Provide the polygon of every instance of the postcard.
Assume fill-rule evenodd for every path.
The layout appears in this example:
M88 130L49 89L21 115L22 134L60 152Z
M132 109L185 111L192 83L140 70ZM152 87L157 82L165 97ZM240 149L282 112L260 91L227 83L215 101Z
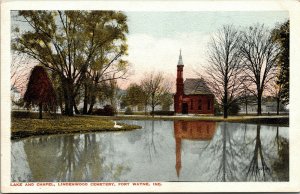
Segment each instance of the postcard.
M300 108L298 86L300 82L299 54L300 46L300 2L295 0L241 1L117 1L1 1L1 193L110 192L300 192L300 179L299 122Z

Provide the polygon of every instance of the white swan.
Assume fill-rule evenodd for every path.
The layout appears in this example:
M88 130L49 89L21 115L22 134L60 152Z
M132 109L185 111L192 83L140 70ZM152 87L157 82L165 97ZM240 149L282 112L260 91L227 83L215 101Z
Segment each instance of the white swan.
M116 121L114 121L114 128L122 128L122 126L116 124Z

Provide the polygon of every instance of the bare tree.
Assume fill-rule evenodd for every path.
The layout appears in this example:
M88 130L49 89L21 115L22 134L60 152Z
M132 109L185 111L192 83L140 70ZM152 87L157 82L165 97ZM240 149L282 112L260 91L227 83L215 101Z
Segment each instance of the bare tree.
M15 51L14 50L12 54L11 69L10 79L11 81L11 90L16 89L19 91L21 91L27 86L23 83L25 82L27 78L27 74L31 73L30 72L30 60L28 56L22 53L20 53Z
M258 104L257 113L259 115L261 115L261 105L263 93L267 83L274 77L275 73L275 68L278 63L279 52L279 48L277 44L272 41L271 32L263 25L258 24L253 27L249 27L249 28L242 32L241 41L241 45L240 49L243 59L244 68L244 73L247 81L253 84L255 89L251 90L253 94L257 97L257 106Z
M171 85L168 81L164 79L163 74L164 73L156 73L152 72L148 75L146 75L146 77L141 81L141 85L145 93L147 94L149 101L148 101L152 109L152 112L154 116L154 111L155 107L161 103L162 96L170 92L171 86Z
M239 31L232 26L223 26L212 38L208 46L208 59L209 65L205 72L207 77L206 79L210 87L216 96L220 103L222 101L223 109L223 115L226 119L228 115L228 110L231 104L236 98L241 86L242 80L241 72L242 72L241 64L241 60L239 48L240 42L240 35Z
M283 88L284 87L283 83L279 82L277 78L276 78L271 81L270 82L266 87L266 89L270 94L270 95L276 99L276 110L278 116L279 114L280 106Z
M248 112L248 105L253 103L256 101L252 99L251 93L250 91L251 87L248 82L244 80L244 81L241 87L241 91L239 99L239 102L245 106L245 112L247 116Z

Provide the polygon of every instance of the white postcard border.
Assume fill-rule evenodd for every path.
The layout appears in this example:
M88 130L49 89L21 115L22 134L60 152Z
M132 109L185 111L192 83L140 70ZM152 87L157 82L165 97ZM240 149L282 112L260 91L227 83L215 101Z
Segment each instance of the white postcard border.
M274 192L291 192L300 191L300 170L299 166L300 162L300 125L298 124L300 117L300 103L299 99L300 71L300 2L295 0L240 1L235 0L229 1L224 0L214 1L109 1L32 1L2 1L1 4L1 192L8 192L22 193L29 192L129 192L152 192L156 191L165 192L198 192L202 191L209 192L225 192L244 191L263 192L267 191ZM42 9L47 10L67 9L104 10L141 11L260 11L283 10L289 10L291 31L290 36L290 125L289 129L290 143L290 182L231 182L227 183L215 182L162 182L162 186L158 187L132 187L123 187L119 186L113 187L96 187L90 186L86 187L74 186L64 186L46 187L42 186L26 187L27 188L10 186L10 182L11 178L10 173L10 153L11 149L10 134L10 52L10 10L21 10L23 9L32 10Z

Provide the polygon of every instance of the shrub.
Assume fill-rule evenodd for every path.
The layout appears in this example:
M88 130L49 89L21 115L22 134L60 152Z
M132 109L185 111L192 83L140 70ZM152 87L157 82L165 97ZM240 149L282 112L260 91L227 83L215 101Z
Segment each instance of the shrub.
M12 117L15 118L29 118L34 114L28 111L12 111L11 114Z
M154 112L154 115L166 115L170 116L174 115L174 111L156 111L152 112L152 110L150 114L153 115Z
M104 115L104 109L100 108L93 110L93 113L91 114L98 115Z
M113 116L115 115L115 111L113 107L110 105L105 105L103 109L100 108L95 110L94 112L93 110L93 114L95 115L106 116Z
M133 115L133 112L131 108L129 107L127 107L124 113L126 115Z
M110 105L105 105L104 108L104 115L107 116L114 116L116 112L114 108Z
M14 118L28 118L35 119L39 118L39 114L37 112L23 111L12 111L11 113L11 117ZM60 115L54 114L47 112L44 114L44 118L51 119L56 119L60 117Z
M222 108L220 104L216 101L214 103L214 115L217 116L222 115Z
M240 109L239 104L237 102L233 102L229 108L228 111L229 115L237 115L239 113Z

